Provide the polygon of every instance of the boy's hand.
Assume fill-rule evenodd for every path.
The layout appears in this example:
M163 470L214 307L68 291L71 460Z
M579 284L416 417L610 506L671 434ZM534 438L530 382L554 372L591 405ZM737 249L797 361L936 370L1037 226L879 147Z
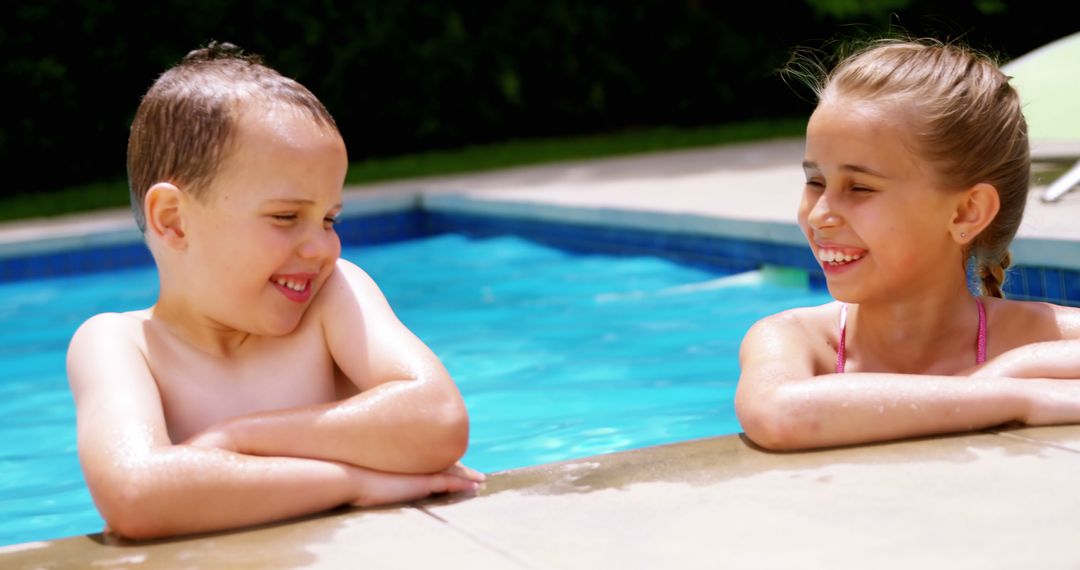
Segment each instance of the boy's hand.
M456 464L442 473L420 475L391 473L362 468L353 468L353 476L357 498L351 502L352 506L365 507L404 502L423 498L433 494L464 492L480 490L483 475L460 464Z
M443 472L443 473L457 477L463 478L473 482L481 483L486 480L486 476L482 473L468 467L459 462L457 462L452 466Z
M247 453L240 448L239 442L230 434L228 429L229 423L213 426L190 437L180 444L208 448L215 448L237 453ZM440 473L428 475L417 475L421 477L442 475L477 483L485 482L486 476L482 473L464 465L460 461ZM371 471L383 473L375 470Z
M215 448L233 452L239 452L238 446L231 436L224 429L214 426L204 431L197 433L181 443L183 445L189 445L208 448Z

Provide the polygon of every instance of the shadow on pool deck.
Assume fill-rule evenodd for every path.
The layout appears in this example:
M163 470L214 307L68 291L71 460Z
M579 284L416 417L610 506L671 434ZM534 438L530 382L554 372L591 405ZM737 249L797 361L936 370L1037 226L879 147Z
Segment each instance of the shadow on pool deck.
M1080 426L993 431L810 452L780 454L761 451L739 436L724 436L526 468L493 475L478 496L441 497L395 508L346 510L251 529L164 541L132 544L94 535L0 547L0 568L98 567L193 568L406 568L440 566L476 568L555 568L878 567L947 566L951 568L1080 567L1080 492ZM519 169L477 175L407 181L348 191L348 201L435 200L456 194L465 200L446 204L514 208L549 215L611 215L612 210L671 216L672 223L682 223L683 215L791 226L801 184L801 141L787 140L703 150ZM120 230L132 223L126 210L59 221L28 222L0 227L0 246L60 232ZM1075 222L1080 211L1080 195L1051 206L1033 204L1021 234L1074 247L1080 238ZM1041 244L1030 252L1051 255Z

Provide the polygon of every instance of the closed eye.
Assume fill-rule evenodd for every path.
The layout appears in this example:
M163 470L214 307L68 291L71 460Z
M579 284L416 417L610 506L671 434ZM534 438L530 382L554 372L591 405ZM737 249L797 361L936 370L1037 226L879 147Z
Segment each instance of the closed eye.
M278 221L293 221L297 219L297 214L293 213L288 213L284 214L271 214L272 218Z

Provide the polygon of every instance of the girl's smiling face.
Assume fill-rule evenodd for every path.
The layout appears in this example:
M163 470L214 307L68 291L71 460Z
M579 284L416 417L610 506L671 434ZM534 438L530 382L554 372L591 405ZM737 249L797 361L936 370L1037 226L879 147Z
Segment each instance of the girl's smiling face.
M943 270L957 272L963 280L962 250L949 233L949 223L954 217L959 193L947 191L936 183L931 164L913 153L915 142L904 122L905 112L893 106L840 98L822 101L808 122L804 168L806 183L797 218L812 250L824 271L830 293L838 300L854 303L893 299L899 295L917 293L923 286L942 281Z

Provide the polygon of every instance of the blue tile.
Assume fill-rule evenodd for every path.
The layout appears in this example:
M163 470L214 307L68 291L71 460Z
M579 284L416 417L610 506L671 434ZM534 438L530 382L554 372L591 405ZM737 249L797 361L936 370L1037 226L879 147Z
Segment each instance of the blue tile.
M1065 299L1071 302L1080 302L1080 271L1070 270L1063 270L1063 284L1065 296Z
M1021 270L1023 274L1026 287L1026 296L1040 299L1045 297L1045 289L1043 279L1042 270L1038 268L1028 267L1022 267Z
M1060 269L1052 268L1043 268L1043 277L1045 288L1045 296L1050 302L1059 303L1065 300L1065 291L1063 275Z
M812 287L825 288L825 281L819 266L806 245L779 244L706 235L628 229L596 224L549 223L540 221L468 214L412 210L345 218L336 227L344 246L386 243L451 232L472 236L517 235L569 251L584 253L604 252L613 255L657 255L689 265L723 273L731 273L750 270L769 264L806 269ZM61 253L11 258L0 261L0 282L44 276L74 274L152 264L152 258L143 242L115 246L95 247ZM1047 298L1053 301L1080 304L1080 271L1025 267L1010 268L1005 286L1006 293L1012 298Z
M1027 273L1018 268L1017 268L1012 272L1011 279L1017 283L1017 295L1025 297L1028 295L1028 284L1027 286L1028 277ZM1009 278L1007 278L1005 283L1009 283Z

